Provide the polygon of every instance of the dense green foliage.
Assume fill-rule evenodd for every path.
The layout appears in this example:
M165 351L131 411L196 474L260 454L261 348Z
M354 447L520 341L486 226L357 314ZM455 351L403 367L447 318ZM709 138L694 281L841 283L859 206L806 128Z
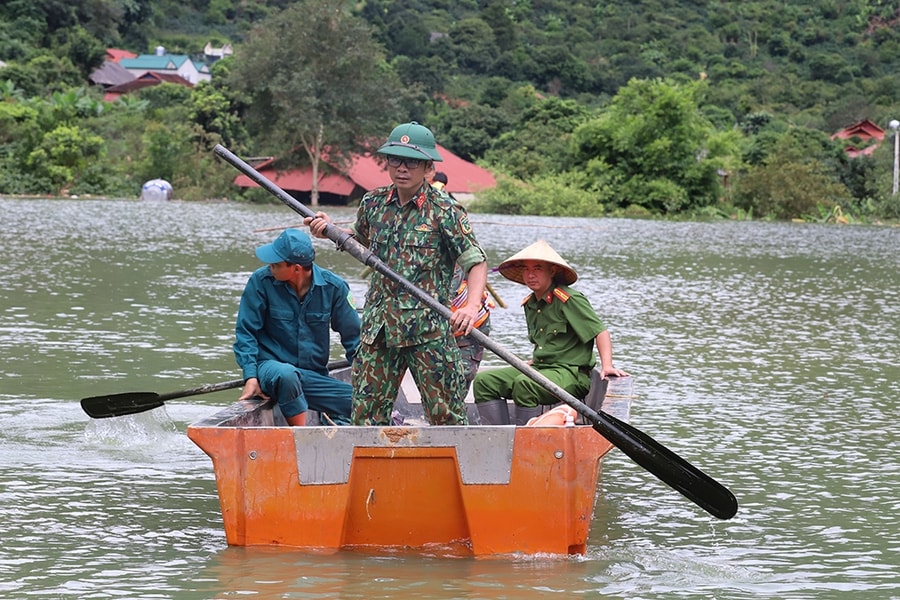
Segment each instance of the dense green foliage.
M242 153L317 162L323 148L346 151L372 141L401 119L429 124L443 145L500 173L501 185L479 196L475 209L553 214L629 214L874 220L900 217L900 204L891 193L893 154L890 134L871 156L849 159L831 133L865 118L882 126L900 114L900 10L885 0L747 1L743 2L528 0L367 0L363 2L298 0L241 1L237 0L7 0L0 9L0 141L0 193L86 193L134 196L144 178L167 177L183 199L234 195L230 173L209 152L219 141ZM213 80L190 89L164 84L108 105L86 80L111 46L145 54L160 44L172 53L199 55L205 43L235 45L235 57L215 63ZM305 150L306 157L289 156L288 148Z
M382 68L384 58L366 23L339 10L343 0L314 0L315 11L306 3L293 5L254 30L241 49L241 60L235 61L226 83L247 98L246 121L252 137L268 140L268 150L290 164L311 164L314 185L311 195L311 205L318 205L318 171L326 154L331 164L340 164L349 153L366 150L364 141L382 134L386 123L400 118L398 100L392 95L382 93L383 87L397 87L397 80L390 69ZM284 56L302 56L303 60L284 60ZM302 152L299 162L293 154Z

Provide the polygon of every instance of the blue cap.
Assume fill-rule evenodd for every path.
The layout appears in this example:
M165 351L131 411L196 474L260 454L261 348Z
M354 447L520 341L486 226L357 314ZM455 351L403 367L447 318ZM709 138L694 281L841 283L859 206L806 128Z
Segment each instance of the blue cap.
M273 264L285 261L289 263L304 266L308 266L312 264L315 258L315 252L309 235L297 229L286 229L271 243L258 247L255 252L258 259L264 263Z

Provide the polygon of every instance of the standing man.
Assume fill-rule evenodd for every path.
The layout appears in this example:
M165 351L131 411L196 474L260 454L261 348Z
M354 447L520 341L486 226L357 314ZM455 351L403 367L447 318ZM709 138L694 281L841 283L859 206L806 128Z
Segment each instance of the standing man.
M474 337L461 330L455 330L454 334L455 340L460 353L466 381L466 394L471 385L483 359L484 348ZM456 311L459 307L468 303L468 282L462 269L457 265L454 270L454 275L452 287L455 294L450 305L451 311ZM494 307L486 291L482 295L481 305L476 319L473 326L485 335L490 335L490 312ZM426 179L435 189L457 201L446 189L449 180L446 174L435 170L433 166L426 171Z
M484 348L473 336L466 334L461 330L456 330L454 335L464 370L466 385L466 392L474 379L483 358ZM455 295L450 305L451 311L456 311L461 306L469 303L468 290L468 281L464 278L462 269L457 266L454 277L454 283ZM491 326L490 321L490 312L494 305L485 291L482 296L479 312L473 326L485 335L489 335Z
M350 423L352 385L329 377L330 329L338 332L348 360L352 361L358 349L361 324L347 283L337 275L314 264L315 252L309 235L297 229L286 229L275 241L257 248L256 256L269 266L258 268L250 277L243 292L237 317L234 353L245 382L240 400L258 396L275 398L289 425L296 426L306 425L306 411L310 409L321 412L324 421L345 425Z
M458 349L453 340L452 330L470 333L478 318L487 277L486 257L476 240L464 208L427 183L426 176L435 161L442 161L431 130L415 122L396 126L377 153L385 157L392 184L370 191L361 200L355 222L348 232L395 272L446 306L450 305L454 291L452 284L455 265L459 264L468 279L468 297L477 300L457 307L449 322L426 306L395 282L377 271L372 274L364 308L360 350L353 366L353 423L357 425L388 425L403 374L408 367L421 394L425 418L433 425L467 425L464 400L466 384ZM322 212L304 220L316 237L323 237L330 218Z
M590 373L596 363L594 348L599 352L602 378L629 375L613 365L611 338L607 329L583 294L569 286L577 280L577 272L543 240L539 240L500 264L498 271L508 279L525 285L532 291L523 302L529 340L534 344L531 366L577 399L584 397L590 389ZM509 423L507 400L514 401L516 425L525 425L529 419L541 414L542 406L557 403L558 399L514 366L478 372L473 383L474 398L483 422L496 425Z
M454 199L456 198L446 189L448 182L448 178L446 174L442 172L436 171L431 175L430 181L431 185L437 189L444 192L449 196Z

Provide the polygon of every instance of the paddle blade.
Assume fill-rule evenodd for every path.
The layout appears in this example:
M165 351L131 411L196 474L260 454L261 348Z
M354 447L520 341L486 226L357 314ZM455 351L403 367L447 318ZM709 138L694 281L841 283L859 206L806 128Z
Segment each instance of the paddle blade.
M638 464L715 517L725 520L734 517L738 509L737 499L727 488L639 429L606 413L597 413L598 419L592 419L594 429L606 438Z
M82 410L91 418L105 418L129 415L147 411L164 405L164 401L160 399L159 394L148 392L131 392L118 394L97 396L81 399Z

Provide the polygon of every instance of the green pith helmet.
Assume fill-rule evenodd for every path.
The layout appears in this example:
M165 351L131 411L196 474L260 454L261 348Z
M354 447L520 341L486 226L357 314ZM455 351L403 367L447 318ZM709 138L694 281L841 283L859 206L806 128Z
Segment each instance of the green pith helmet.
M433 133L426 127L414 122L410 122L395 127L391 133L386 143L379 148L377 152L384 155L394 156L424 160L439 161L443 160L437 150Z

